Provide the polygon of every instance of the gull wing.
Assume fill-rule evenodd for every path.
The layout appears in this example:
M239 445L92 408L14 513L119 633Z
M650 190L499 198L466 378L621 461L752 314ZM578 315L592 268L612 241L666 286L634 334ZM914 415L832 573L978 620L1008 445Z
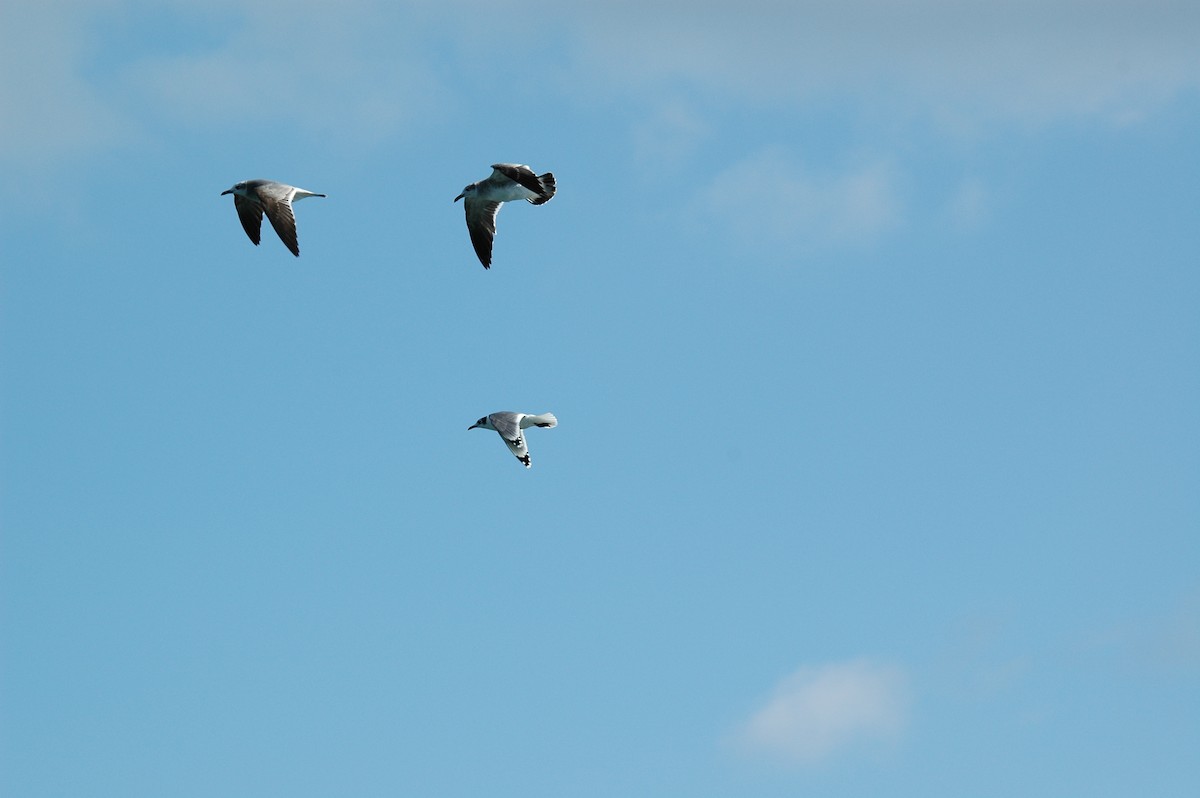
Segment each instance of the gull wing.
M267 193L260 192L259 195L262 201L262 207L276 232L287 248L297 257L299 256L298 240L295 221L291 204L287 199L279 199Z
M235 208L242 225L249 238L256 246L260 244L261 236L261 225L263 209L259 203L244 197L239 194L234 194Z
M496 232L495 219L501 203L473 198L467 198L464 203L465 207L466 221L472 243L478 257L485 269L490 269L494 237Z
M521 430L520 422L524 415L511 413L496 413L488 416L489 421L499 434L509 449L523 464L528 469L531 465L531 460L524 436Z
M497 174L517 183L540 197L543 193L543 188L540 180L528 166L520 164L501 164L492 164L494 172L493 179Z

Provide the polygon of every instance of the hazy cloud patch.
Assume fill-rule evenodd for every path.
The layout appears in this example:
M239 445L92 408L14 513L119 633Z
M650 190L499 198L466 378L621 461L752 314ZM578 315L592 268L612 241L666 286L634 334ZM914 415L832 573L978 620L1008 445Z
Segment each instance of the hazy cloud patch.
M448 93L430 66L430 54L420 46L422 27L389 5L367 0L352 0L334 5L306 0L287 3L269 0L248 4L223 0L204 3L182 0L154 5L148 21L140 15L146 5L132 0L64 0L56 3L0 4L0 155L18 165L36 165L126 145L148 135L159 123L186 125L189 129L224 128L302 130L356 142L381 139L426 118Z
M615 2L578 29L586 68L624 86L668 85L681 80L754 101L792 103L816 96L850 96L875 104L895 103L906 109L913 102L954 122L1008 118L1039 122L1067 115L1102 114L1118 122L1133 121L1184 91L1200 88L1200 4L1173 0L915 0L906 4L883 0L794 0L747 0L741 3Z
M128 135L131 124L97 95L85 76L82 64L87 46L88 12L106 8L102 2L87 8L34 3L9 3L0 5L0 150L3 160L22 168L65 157L78 157L110 145Z
M793 764L813 764L827 759L859 743L897 739L907 726L910 702L906 675L900 668L863 659L800 669L780 682L767 702L753 714L737 733L737 741L747 753L764 754Z
M192 125L285 125L351 140L381 139L400 130L410 120L417 119L439 93L438 80L411 51L410 28L390 10L371 2L286 4L266 2L249 5L239 4L240 21L219 44L201 52L145 58L131 63L125 73L126 82L145 97L158 112Z
M657 169L667 166L674 166L688 159L710 132L710 126L687 104L677 100L666 103L635 124L633 128L634 157L641 163L653 163Z
M351 141L383 139L413 125L437 125L480 84L507 86L589 108L649 100L660 108L631 131L635 154L643 160L693 156L716 115L696 109L735 110L755 106L787 111L805 108L813 98L937 120L951 129L984 130L996 119L1036 124L1080 114L1133 123L1184 93L1200 91L1200 4L1183 0L939 0L746 0L742 3L614 0L600 5L561 5L542 0L429 0L398 6L377 0L258 2L178 0L63 0L55 3L0 4L0 151L9 163L45 162L126 144L162 123L188 126L277 125ZM862 173L844 187L866 200L883 198L880 173ZM820 175L797 180L801 203L810 179L821 192ZM115 43L105 37L115 29L124 33ZM691 96L691 106L669 100Z
M885 163L867 162L839 173L813 171L801 164L784 149L773 147L759 152L718 172L698 198L699 214L706 219L727 225L733 235L745 243L753 242L756 246L809 248L814 246L843 245L868 242L898 225L901 218L901 206L892 170Z
M1114 659L1128 669L1161 677L1168 674L1192 676L1200 675L1200 592L1192 590L1177 597L1168 605L1127 616L1083 637L1083 642L1078 645L1078 655L1101 661Z
M991 211L990 205L991 201L988 189L980 179L968 176L962 180L949 199L946 210L949 221L953 228L965 232L973 231L984 225Z

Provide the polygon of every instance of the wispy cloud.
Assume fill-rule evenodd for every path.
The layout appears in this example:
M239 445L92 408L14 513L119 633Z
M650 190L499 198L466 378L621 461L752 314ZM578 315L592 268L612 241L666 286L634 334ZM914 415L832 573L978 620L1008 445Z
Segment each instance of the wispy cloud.
M772 147L763 150L718 172L698 198L698 213L704 218L725 225L744 243L767 248L808 249L815 245L842 244L868 242L900 223L901 206L892 171L887 165L877 162L865 162L841 172L813 172L782 148Z
M1179 596L1170 604L1152 611L1144 611L1112 623L1100 630L1083 636L1083 642L1077 646L1079 652L1088 658L1101 660L1113 658L1134 670L1159 676L1169 674L1200 675L1200 592L1192 590Z
M1181 92L1200 88L1200 5L1182 0L917 0L900 4L889 0L748 0L737 4L673 0L651 3L617 1L618 12L609 3L578 31L586 70L627 86L668 86L681 80L760 102L788 102L823 96L853 97L875 104L892 104L908 113L913 104L953 120L1011 118L1040 122L1065 115L1100 114L1121 122L1148 112Z
M978 127L998 118L1036 122L1083 114L1124 121L1140 119L1184 92L1200 90L1200 4L1183 0L957 0L746 0L737 4L707 0L562 5L543 0L449 0L398 5L376 0L348 0L335 6L313 0L243 2L182 0L62 0L43 4L0 3L0 158L10 165L72 157L138 140L162 120L195 126L264 125L357 141L384 138L418 124L438 124L470 94L463 81L533 82L537 90L569 102L591 103L600 96L659 107L633 134L638 153L651 159L695 149L716 116L694 112L701 107L721 110L757 105L792 110L817 97ZM883 200L886 177L869 170L847 179L842 202ZM828 190L816 176L800 176L798 199ZM107 41L114 28L137 32L125 41ZM530 44L512 55L512 40ZM690 108L672 98L691 97Z
M634 154L638 161L644 163L652 162L660 169L663 164L675 165L689 158L709 132L709 126L689 105L674 99L665 103L635 126L633 132Z
M380 140L426 118L447 93L432 68L429 49L419 47L423 22L377 0L348 0L335 6L310 0L255 2L170 0L154 6L152 15L134 0L65 0L42 4L0 4L0 160L29 167L142 141L159 125L185 124L190 129L300 130L351 142Z
M766 754L789 763L810 764L822 761L860 742L895 739L907 725L910 701L906 675L899 667L861 660L802 668L782 681L764 706L755 712L737 733L737 741L746 751Z
M946 216L953 229L968 231L979 228L986 222L990 208L990 200L989 191L981 179L973 177L963 178L946 205Z
M324 3L280 3L265 0L251 5L239 4L237 22L219 42L199 51L154 56L131 61L123 75L126 85L146 99L155 111L193 125L228 126L278 125L312 131L350 141L379 140L420 118L444 91L412 41L413 26L390 9L372 2Z
M88 45L87 27L95 12L107 6L98 2L94 8L74 7L70 4L0 3L0 161L12 166L30 167L64 157L80 156L110 145L129 134L130 122L101 99L84 76L82 61Z
M1087 114L1120 122L1142 118L1184 92L1200 90L1200 4L1183 0L868 0L745 0L736 4L711 0L615 0L598 5L565 5L543 0L449 0L396 5L380 0L348 0L335 6L316 0L215 0L201 6L187 0L59 0L50 4L0 4L0 161L13 168L53 164L159 137L176 124L191 130L242 128L260 138L285 129L353 143L377 142L417 126L447 124L483 83L525 88L590 108L598 98L655 109L630 132L640 162L676 169L731 122L729 112L748 107L803 111L814 98L908 116L919 115L959 129L986 130L995 119L1037 123ZM892 175L875 163L840 176L796 170L788 160L766 151L744 165L767 170L779 162L790 197L742 222L750 234L765 232L776 242L819 229L850 238L889 227L897 216ZM723 192L752 200L732 173L715 180L709 206L723 213L734 204ZM980 194L967 189L957 211L966 225L979 218Z

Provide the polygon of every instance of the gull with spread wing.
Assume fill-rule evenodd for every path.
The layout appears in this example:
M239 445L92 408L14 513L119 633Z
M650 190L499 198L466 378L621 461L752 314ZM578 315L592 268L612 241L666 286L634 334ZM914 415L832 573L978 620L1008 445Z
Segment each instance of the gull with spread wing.
M259 245L262 218L265 213L276 233L291 252L298 257L299 251L296 227L292 206L292 202L308 197L323 197L327 195L312 192L282 183L261 179L254 179L237 183L221 195L233 194L237 214L247 235L255 245Z
M466 186L454 201L464 199L466 221L472 243L479 259L486 270L491 266L493 242L496 232L495 220L502 202L524 199L535 205L543 204L551 199L557 190L553 174L548 172L538 177L527 165L498 163L492 165L493 173L486 179Z
M481 418L467 429L481 428L496 431L511 451L526 468L531 468L531 460L526 443L523 430L531 427L554 428L557 424L557 418L551 413L534 415L505 411L500 411Z

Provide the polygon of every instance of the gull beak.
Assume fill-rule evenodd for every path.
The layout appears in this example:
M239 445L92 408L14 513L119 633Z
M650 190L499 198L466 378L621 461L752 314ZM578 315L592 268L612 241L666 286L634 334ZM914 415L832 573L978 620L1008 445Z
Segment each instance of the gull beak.
M233 193L233 189L231 188L221 193L222 196L225 195Z
M474 424L466 428L469 430L477 428L480 425L476 424Z
M454 202L456 202L461 199L466 195L461 193L456 197L455 196Z

